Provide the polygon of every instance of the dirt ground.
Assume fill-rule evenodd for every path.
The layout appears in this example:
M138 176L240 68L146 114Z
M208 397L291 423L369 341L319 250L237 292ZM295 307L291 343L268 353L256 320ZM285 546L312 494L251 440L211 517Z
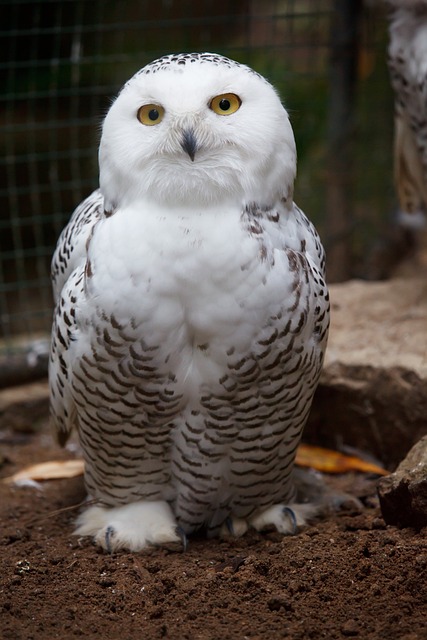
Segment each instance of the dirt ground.
M418 532L386 526L381 518L375 492L375 479L359 474L347 474L328 481L337 488L349 490L365 504L362 512L345 511L310 526L295 536L283 538L274 532L262 534L251 532L237 540L207 540L203 537L191 538L188 550L182 554L159 548L136 554L120 553L109 555L97 549L88 538L78 539L72 533L76 509L65 509L83 501L85 494L81 478L45 482L40 489L0 485L0 639L5 640L31 640L49 638L157 639L162 638L201 640L252 639L333 639L337 638L427 640L427 529ZM34 436L3 432L0 444L3 460L0 473L4 478L28 463L73 457L73 452L58 450L46 429Z

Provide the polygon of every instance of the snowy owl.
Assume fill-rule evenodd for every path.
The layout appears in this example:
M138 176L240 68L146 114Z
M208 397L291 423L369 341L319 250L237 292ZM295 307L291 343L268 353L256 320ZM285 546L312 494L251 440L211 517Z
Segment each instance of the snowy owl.
M392 84L395 94L395 143L394 147L395 181L402 212L421 216L421 211L427 211L427 0L390 0L390 4L393 9L390 18L389 66Z
M281 533L292 533L312 514L313 504L298 501L293 476L294 457L319 377L327 338L329 314L328 292L324 281L324 252L315 229L292 199L296 166L295 142L288 115L272 85L250 68L214 53L169 54L140 69L123 87L103 122L99 154L100 188L79 205L59 240L52 266L56 302L50 364L51 408L60 443L65 442L72 427L76 425L85 461L85 481L89 497L97 502L80 514L76 534L90 535L107 550L126 548L135 552L149 545L185 544L187 534L202 528L210 535L241 535L250 527L260 530L273 525Z

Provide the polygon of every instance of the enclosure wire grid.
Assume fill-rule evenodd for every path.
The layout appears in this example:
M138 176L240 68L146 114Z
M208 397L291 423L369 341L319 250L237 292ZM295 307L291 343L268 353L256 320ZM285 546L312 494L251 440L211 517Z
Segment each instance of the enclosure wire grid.
M295 131L299 153L300 181L299 202L321 228L325 210L321 186L317 189L327 121L328 85L328 64L330 56L330 27L333 5L330 0L233 0L165 1L158 3L125 0L119 3L99 0L0 1L2 20L0 35L4 55L0 67L3 91L0 100L1 162L0 207L0 369L7 358L39 348L40 340L47 342L52 313L52 300L49 274L51 257L59 234L77 204L98 185L97 150L102 119L118 90L131 75L152 59L171 52L201 50L216 51L253 66L277 87L289 110ZM383 47L384 41L374 33L375 46ZM380 34L385 33L385 24L381 23Z

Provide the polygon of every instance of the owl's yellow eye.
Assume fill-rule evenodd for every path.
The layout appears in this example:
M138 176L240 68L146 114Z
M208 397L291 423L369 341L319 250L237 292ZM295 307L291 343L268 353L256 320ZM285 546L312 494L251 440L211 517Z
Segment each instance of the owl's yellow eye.
M162 121L165 112L162 106L154 104L147 104L139 108L137 115L139 121L143 124L148 126L152 126L158 124Z
M210 107L216 114L221 115L230 115L236 112L240 108L241 104L241 99L236 94L230 93L222 94L213 98L210 103Z

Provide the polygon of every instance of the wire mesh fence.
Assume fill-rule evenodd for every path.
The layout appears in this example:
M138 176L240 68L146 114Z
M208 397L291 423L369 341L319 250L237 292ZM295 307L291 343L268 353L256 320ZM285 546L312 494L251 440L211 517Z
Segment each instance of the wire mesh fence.
M363 257L378 240L393 206L391 151L393 101L386 68L386 21L383 12L365 8L361 2L349 2L357 8L350 34L337 28L337 11L332 0L202 0L124 1L86 0L0 1L2 16L1 38L2 44L0 115L2 162L0 189L0 370L11 372L1 364L30 345L37 361L37 340L48 336L52 311L49 270L56 239L75 206L97 185L97 149L101 119L121 85L144 64L161 55L177 51L212 50L251 65L276 85L289 111L296 136L299 159L299 175L296 187L296 200L319 227L327 248L344 240L351 263L344 276L366 275ZM343 228L335 229L327 194L336 181L330 160L331 144L342 117L346 118L345 135L349 145L344 173L346 218ZM347 100L348 112L340 117L339 100L345 99L337 89L337 75L332 73L335 63L351 57L351 85Z

